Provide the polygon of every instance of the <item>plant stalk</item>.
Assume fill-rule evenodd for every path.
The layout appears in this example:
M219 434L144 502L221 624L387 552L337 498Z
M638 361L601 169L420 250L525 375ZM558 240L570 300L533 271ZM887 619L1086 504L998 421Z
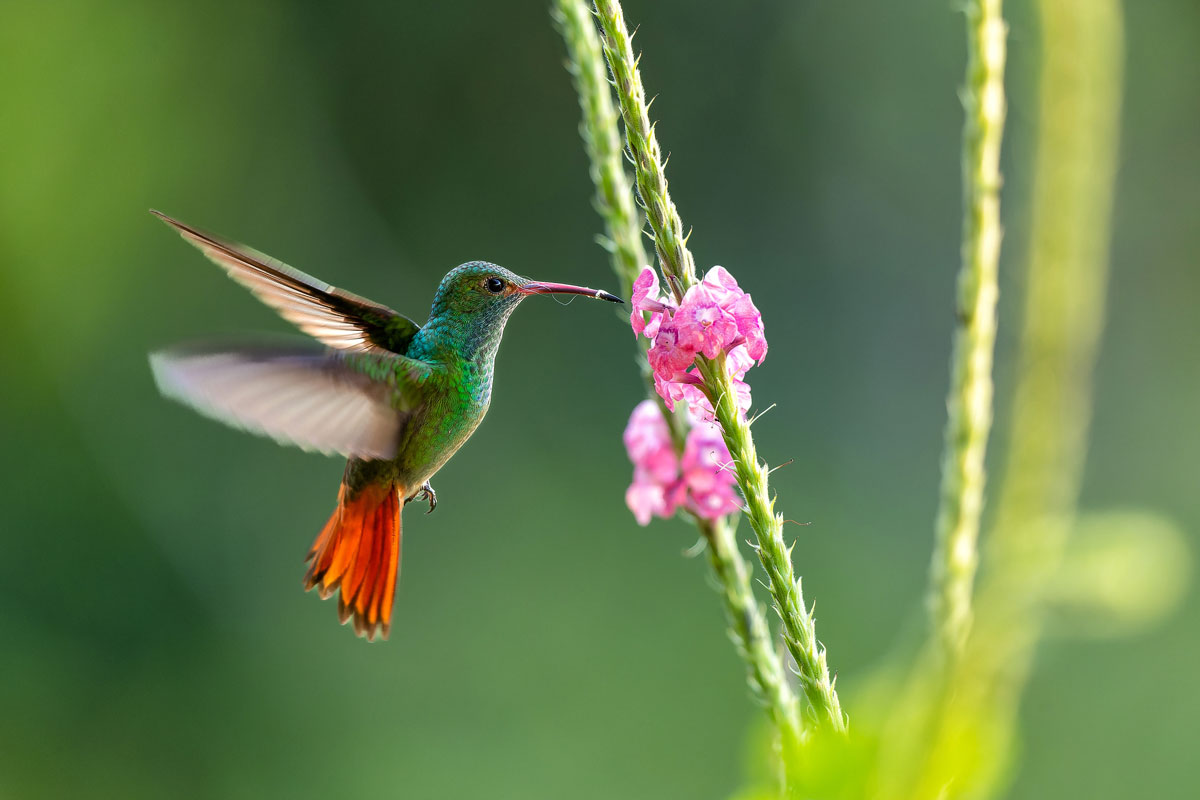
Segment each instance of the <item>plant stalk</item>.
M768 587L782 621L785 645L797 665L799 681L819 723L844 732L847 725L828 668L824 648L816 638L814 617L805 604L782 533L783 517L774 513L765 466L759 462L749 425L735 405L731 382L722 358L712 362L700 357L696 361L733 461L738 485L746 501L745 512L756 535L758 554L770 581ZM645 94L620 4L615 0L598 0L595 5L603 37L603 47L621 110L629 154L634 164L638 197L652 228L659 261L666 281L677 301L696 282L694 261L686 243L680 216L670 197L660 149L649 117Z
M987 570L977 592L976 619L952 676L938 731L917 797L987 796L996 792L1006 773L1005 759L1012 750L1018 709L1044 625L1046 593L1063 560L1068 537L1075 522L1091 413L1091 379L1104 319L1109 240L1116 174L1123 59L1123 36L1120 0L1040 0L1038 7L1042 33L1038 137L1032 201L1033 219L1008 455L985 561Z
M1119 0L1040 0L1039 11L1043 35L1039 130L1033 196L1032 252L1029 259L1019 373L1014 397L1010 446L988 558L990 578L980 587L980 625L986 602L990 622L985 633L1007 649L996 675L1013 676L1013 663L1028 663L1030 647L1005 642L1002 631L1014 626L1039 630L1045 589L1062 560L1067 536L1076 515L1091 416L1092 374L1104 321L1110 232L1116 173L1123 58L1122 18Z
M956 308L958 323L954 339L942 461L940 495L930 579L929 603L934 627L947 663L960 653L971 624L971 600L978 559L977 548L986 477L984 463L993 414L993 356L996 333L997 275L1002 233L1000 219L1000 156L1006 105L1004 83L1006 25L1002 16L1002 0L971 0L966 4L967 50L966 85L962 97L965 112L962 155L963 193L962 259L958 279Z
M631 284L648 261L643 245L643 219L634 206L632 185L624 168L620 133L601 47L590 5L580 0L555 0L554 17L568 47L568 67L579 98L582 114L580 130L590 162L590 172L596 191L594 204L605 224L607 235L602 240L626 298L631 294ZM750 581L751 570L741 553L727 519L711 520L692 518L706 541L710 564L720 586L733 642L746 667L749 686L780 732L784 749L797 747L802 736L796 700L786 679L782 662L774 647L766 618L755 597ZM669 426L677 456L682 456L687 432L686 421L678 414L672 414L655 391L645 355L647 341L639 337L640 351L639 361L649 396L656 399Z

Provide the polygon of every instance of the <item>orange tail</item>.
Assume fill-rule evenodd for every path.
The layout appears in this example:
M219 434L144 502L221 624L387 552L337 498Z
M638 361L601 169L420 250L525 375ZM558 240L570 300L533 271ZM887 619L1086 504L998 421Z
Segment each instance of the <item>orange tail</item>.
M350 499L344 482L340 487L338 506L311 548L306 561L312 561L304 580L306 591L316 587L323 600L339 589L338 614L343 625L353 616L355 632L373 642L379 627L385 640L388 636L401 550L401 531L398 487L392 484L370 484Z

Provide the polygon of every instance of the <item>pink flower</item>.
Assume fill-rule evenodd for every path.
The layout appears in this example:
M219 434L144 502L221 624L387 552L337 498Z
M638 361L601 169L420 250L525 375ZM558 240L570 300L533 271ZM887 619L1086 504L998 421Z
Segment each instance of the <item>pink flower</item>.
M739 336L745 340L749 353L755 362L760 362L765 358L767 347L761 315L752 300L750 295L743 292L731 274L721 266L714 266L709 271L700 285L705 287L712 293L723 310L733 318Z
M636 336L642 334L650 325L654 326L654 332L646 331L648 337L653 338L664 313L674 309L674 304L660 294L657 272L647 266L632 284L631 311L631 325ZM646 322L643 312L651 312L650 323Z
M728 464L730 457L722 436L715 425L701 424L693 427L688 434L682 464L685 475L690 475L697 470L707 473L716 473L721 466Z
M652 516L669 517L674 514L678 502L679 462L674 450L667 424L655 402L647 399L634 408L623 436L628 455L634 466L633 481L626 493L626 503L641 525L646 525Z
M654 387L659 396L663 399L666 406L669 410L674 411L676 402L687 402L683 390L683 385L665 378L659 372L653 372Z
M632 512L640 526L646 526L654 515L667 519L674 514L674 507L669 504L664 485L658 484L651 481L639 480L635 473L635 479L628 488L625 497L627 506Z
M741 506L735 487L735 479L729 454L724 442L715 426L702 424L695 427L689 432L682 461L682 479L687 485L688 492L685 502L687 508L703 518L712 519L737 511Z
M682 460L676 457L666 422L655 402L647 400L635 407L624 433L624 443L634 467L633 479L626 493L626 502L639 524L646 525L655 516L669 518L681 506L704 518L714 518L737 511L740 506L728 452L718 430L712 425L697 425L689 431Z
M636 335L645 335L653 341L647 355L657 391L671 410L680 401L687 402L702 420L713 420L712 405L699 386L698 370L692 368L698 354L715 361L724 354L727 373L730 377L737 407L743 414L748 410L751 400L750 389L744 378L748 369L765 358L767 346L761 315L749 295L742 291L733 276L721 266L713 266L701 281L689 289L678 306L669 298L660 295L657 272L647 267L633 284L631 325ZM650 312L649 322L643 315Z
M695 397L703 397L702 384L697 370L693 369L685 373L676 373L667 378L658 373L653 375L656 392L664 399L665 404L668 409L674 411L676 403L683 402L690 405Z
M684 383L676 382L671 384L670 391L675 398L675 402L681 401L686 404L690 413L698 420L709 423L714 422L714 413L710 402L700 387L694 383ZM693 369L689 376L698 378Z
M683 401L687 403L689 408L699 421L706 423L715 423L715 412L706 395L693 385L682 385L679 393ZM733 386L735 403L739 411L743 414L748 410L752 403L751 391L749 385L743 381L735 378L731 381Z
M715 423L715 412L706 395L696 385L686 384L674 384L680 387L678 391L679 399L687 403L690 409L699 421L706 423ZM734 377L731 382L733 386L735 403L739 411L744 414L752 404L751 390L747 383Z
M656 403L651 400L644 400L635 407L623 435L623 440L630 458L636 465L645 463L663 449L670 451L672 447L669 429Z
M718 293L713 291L703 282L689 289L673 319L678 330L679 343L683 346L702 353L708 358L715 359L739 334L735 316L721 305Z
M711 423L715 422L714 410L707 396L700 388L701 380L696 369L692 369L685 375L679 376L665 388L672 395L667 405L673 409L675 402L684 401L700 421ZM746 413L752 404L751 388L743 379L746 372L754 363L745 345L741 343L730 350L725 359L726 370L733 388L735 405L742 414ZM656 375L656 387L661 395L664 389L659 387Z
M647 354L648 361L655 375L659 375L671 381L676 374L684 372L693 364L697 352L681 341L681 332L673 319L667 318L659 323L653 343Z

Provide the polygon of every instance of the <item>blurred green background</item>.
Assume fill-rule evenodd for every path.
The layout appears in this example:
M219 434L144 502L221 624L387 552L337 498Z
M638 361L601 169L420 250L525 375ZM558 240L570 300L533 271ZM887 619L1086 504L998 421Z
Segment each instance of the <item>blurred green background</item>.
M255 247L423 320L440 275L463 260L490 259L532 277L610 287L571 87L545 2L408 4L72 2L7 2L0 11L0 352L3 358L0 586L0 797L304 797L390 794L418 798L722 798L738 787L759 711L752 706L703 560L682 557L695 532L678 521L637 528L621 499L630 474L619 435L641 391L630 332L600 305L527 302L508 327L488 421L435 481L442 502L434 516L409 513L391 641L369 646L337 626L334 606L300 592L303 554L334 504L341 464L227 430L157 396L145 360L149 349L211 334L289 329L145 211L152 206ZM752 376L757 406L779 405L754 428L764 459L797 462L771 479L798 539L796 558L851 714L855 688L894 644L918 630L935 506L958 245L962 20L947 0L712 4L631 0L625 9L637 36L672 183L699 264L730 267L764 312L772 355ZM1127 80L1108 325L1097 376L1096 413L1084 508L1151 507L1200 533L1197 331L1200 91L1200 7L1192 0L1127 3ZM1024 706L1023 763L1012 797L1191 797L1199 702L1200 600L1192 592L1180 613L1130 640L1047 642ZM1038 36L1030 0L1012 0L1003 270L1010 275L1025 254ZM998 433L1002 442L1018 287L1007 278L1001 305Z

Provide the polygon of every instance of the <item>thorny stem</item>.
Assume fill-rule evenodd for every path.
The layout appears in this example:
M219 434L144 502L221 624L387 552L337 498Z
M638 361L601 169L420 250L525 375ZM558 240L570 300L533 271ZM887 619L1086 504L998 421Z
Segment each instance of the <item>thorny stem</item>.
M984 463L992 418L992 366L996 332L997 268L1001 242L999 161L1006 106L1004 84L1006 26L1002 16L1002 0L970 0L965 7L968 54L963 102L965 114L963 133L963 220L962 259L958 279L957 318L947 408L934 555L931 566L929 603L935 631L947 663L959 654L971 623L971 597L978 560L977 547L986 476Z
M618 115L613 105L599 40L588 4L581 0L556 0L552 14L568 48L567 67L578 95L582 116L580 131L590 163L590 173L596 192L593 205L605 222L607 235L600 242L610 254L612 267L618 278L623 298L630 296L633 283L648 261L643 242L643 219L636 210L629 178L624 169Z
M785 645L797 666L797 675L806 697L821 722L826 722L839 731L846 731L847 723L828 669L826 653L815 634L815 618L803 599L801 581L795 576L791 558L792 546L785 543L782 534L783 516L774 512L774 500L770 499L767 466L759 462L749 424L738 409L721 359L714 361L698 358L698 366L712 401L715 414L731 456L738 484L746 501L745 513L755 531L757 539L756 550L769 579L769 588L783 625ZM727 386L717 394L707 388L723 383Z
M796 699L786 678L781 660L774 646L764 611L754 595L750 580L751 568L739 551L735 536L727 518L708 520L696 518L695 523L705 538L711 567L719 582L730 627L730 637L738 653L747 665L748 681L755 696L763 705L779 731L785 753L793 752L801 741L802 733ZM785 759L785 768L791 759Z
M734 464L737 481L746 502L746 514L757 537L757 551L769 579L769 589L782 621L785 643L797 666L799 681L819 720L843 732L847 725L828 669L825 652L815 635L814 618L805 604L782 533L783 517L774 513L765 466L759 462L748 424L734 404L734 393L722 359L712 362L701 357L696 360ZM663 274L677 301L696 281L693 257L687 248L680 217L670 198L660 150L648 113L644 91L621 8L617 0L598 0L595 5L603 36L603 47L619 100L630 157L635 167L639 200L650 222Z
M569 50L568 66L578 95L583 117L580 130L591 165L591 176L596 189L595 205L606 226L607 236L603 240L625 297L630 295L632 282L648 260L642 243L643 219L634 207L632 186L624 169L620 134L598 34L588 5L582 0L556 0L554 16ZM751 569L740 552L727 519L711 520L692 518L706 541L710 564L719 582L734 645L746 665L749 685L779 730L785 749L795 748L801 738L796 699L786 679L782 662L772 643L770 629L750 583ZM678 415L670 413L654 389L645 355L646 341L642 338L640 361L649 396L656 399L670 428L677 455L682 455L686 434L686 422Z
M648 261L643 242L643 217L635 210L630 180L624 168L617 112L614 108L598 35L591 17L590 6L582 0L556 0L552 15L568 48L567 68L572 78L582 112L580 131L590 163L590 174L595 188L594 207L605 223L606 235L599 237L599 243L610 253L610 262L620 284L621 296L630 297L633 282ZM657 400L661 412L667 421L677 451L682 452L687 430L685 420L671 412L653 389L650 369L645 356L649 342L639 336L639 367L649 387L649 395ZM618 308L616 313L622 320L626 319L624 309Z
M649 119L646 97L632 50L632 37L628 34L620 4L614 0L601 0L595 4L603 35L603 50L609 65L620 104L630 156L635 166L635 176L639 201L652 228L657 253L668 283L677 301L681 301L685 290L696 282L693 257L687 247L680 216L669 195L661 154L653 125Z

